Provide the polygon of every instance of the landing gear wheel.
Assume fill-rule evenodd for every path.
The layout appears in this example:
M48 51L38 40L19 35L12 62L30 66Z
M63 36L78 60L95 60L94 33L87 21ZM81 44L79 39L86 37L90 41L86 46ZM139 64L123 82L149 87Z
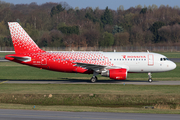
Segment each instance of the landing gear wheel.
M154 81L152 80L152 76L150 72L148 74L149 77L148 82L152 83L150 82Z
M154 81L150 78L148 80L148 82L152 83L150 82Z
M97 77L95 76L94 76L89 80L93 83L95 83L97 81Z

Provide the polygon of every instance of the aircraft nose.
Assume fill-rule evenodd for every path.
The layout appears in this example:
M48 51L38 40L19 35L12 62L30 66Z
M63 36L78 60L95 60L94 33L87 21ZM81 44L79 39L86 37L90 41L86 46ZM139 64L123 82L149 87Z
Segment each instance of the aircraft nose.
M176 65L173 61L171 64L171 68L172 70L176 68Z

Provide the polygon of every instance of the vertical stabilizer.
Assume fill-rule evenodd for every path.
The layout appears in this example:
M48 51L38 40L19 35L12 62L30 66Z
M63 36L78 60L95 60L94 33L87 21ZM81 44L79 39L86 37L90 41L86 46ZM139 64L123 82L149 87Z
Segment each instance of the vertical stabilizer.
M20 23L14 22L8 22L9 27L11 35L12 40L16 54L23 53L30 53L35 52L33 53L40 52L45 52L39 48L36 44L26 32L19 24Z

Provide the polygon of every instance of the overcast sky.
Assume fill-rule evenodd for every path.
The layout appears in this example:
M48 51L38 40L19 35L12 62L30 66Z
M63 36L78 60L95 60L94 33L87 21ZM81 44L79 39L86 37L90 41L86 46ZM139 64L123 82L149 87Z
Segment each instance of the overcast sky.
M63 2L67 2L70 6L74 8L76 7L83 8L90 7L94 8L99 7L101 9L105 9L107 5L108 7L109 8L115 10L121 5L123 5L125 9L127 9L131 7L134 7L140 4L143 6L145 5L148 6L154 4L158 5L156 6L164 5L168 5L172 7L176 6L176 5L180 6L180 0L0 0L1 1L3 1L15 4L28 4L32 2L36 2L38 4L42 4L48 2L54 2L58 3Z

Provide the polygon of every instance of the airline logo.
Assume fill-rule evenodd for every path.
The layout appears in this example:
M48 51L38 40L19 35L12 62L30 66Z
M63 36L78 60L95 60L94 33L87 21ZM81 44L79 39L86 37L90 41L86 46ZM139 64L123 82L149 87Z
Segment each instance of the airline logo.
M126 59L126 55L122 55L124 59Z
M122 55L122 56L124 59L129 58L146 58L146 56L130 56Z

